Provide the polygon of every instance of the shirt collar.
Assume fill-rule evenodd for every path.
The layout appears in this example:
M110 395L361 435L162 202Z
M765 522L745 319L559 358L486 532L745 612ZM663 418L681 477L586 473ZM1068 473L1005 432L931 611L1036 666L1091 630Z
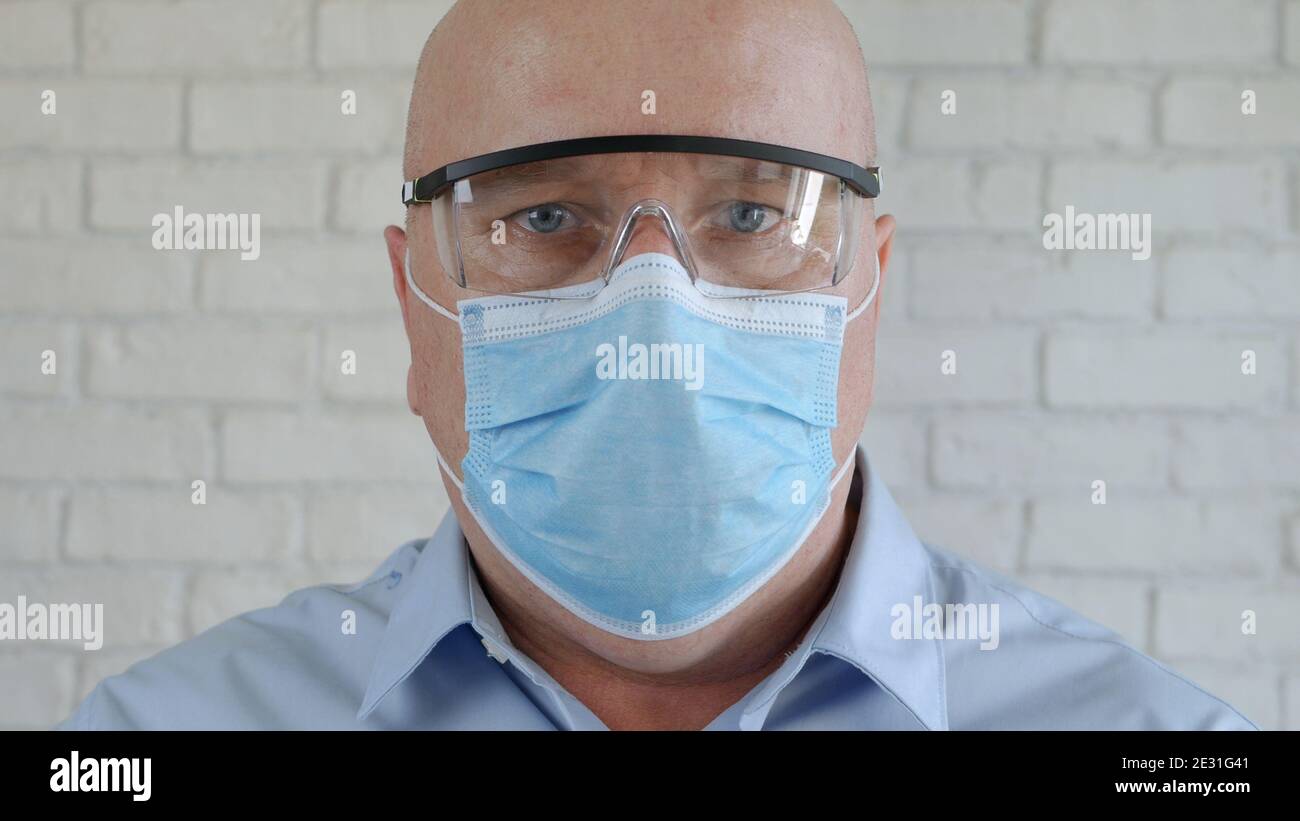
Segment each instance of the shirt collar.
M860 499L858 524L835 592L797 652L747 698L744 712L760 724L782 689L796 676L812 651L835 656L850 664L881 687L927 729L947 729L944 661L938 641L893 639L891 635L892 609L896 603L910 604L915 596L935 602L926 550L909 525L881 480L872 471L864 448L858 446L852 493ZM533 676L551 680L514 651L481 589L468 558L468 550L453 511L448 511L439 527L421 551L390 614L357 717L363 719L426 658L443 637L462 624L470 623Z
M367 717L390 691L404 680L448 633L458 626L471 620L472 578L463 535L450 509L433 535L427 540L406 579L400 580L403 587L392 609L372 667L366 691L357 716L359 720Z

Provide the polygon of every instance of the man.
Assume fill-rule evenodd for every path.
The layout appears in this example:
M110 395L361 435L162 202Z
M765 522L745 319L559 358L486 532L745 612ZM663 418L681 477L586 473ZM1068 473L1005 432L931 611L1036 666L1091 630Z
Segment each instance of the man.
M830 0L506 4L465 0L450 11L427 42L413 87L405 160L407 227L385 230L395 289L412 349L407 402L426 425L454 509L430 539L403 544L361 585L302 589L275 607L242 615L101 683L64 726L84 728L694 728L733 729L1252 728L1235 710L1061 605L915 538L858 443L871 403L875 336L895 221L875 214L874 124L864 62L854 32Z

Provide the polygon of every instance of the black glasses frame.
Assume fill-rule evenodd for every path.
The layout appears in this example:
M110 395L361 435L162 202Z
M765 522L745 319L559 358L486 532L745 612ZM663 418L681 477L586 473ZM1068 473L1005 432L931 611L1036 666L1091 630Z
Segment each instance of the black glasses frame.
M865 198L877 198L881 189L881 176L879 166L865 167L827 155L766 143L715 137L653 134L649 135L621 135L560 140L502 150L450 163L428 174L403 184L402 198L405 205L431 202L457 181L480 173L514 165L588 154L652 152L704 153L740 157L788 164L832 175L843 180L855 193Z

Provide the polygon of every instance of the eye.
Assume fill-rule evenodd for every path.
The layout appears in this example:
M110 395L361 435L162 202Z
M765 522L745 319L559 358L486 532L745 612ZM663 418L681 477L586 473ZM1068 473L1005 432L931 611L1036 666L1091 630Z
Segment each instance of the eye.
M724 206L723 213L718 216L721 226L735 232L750 234L759 233L771 227L779 220L780 214L778 210L759 203L747 201L736 201Z
M559 203L545 203L520 210L510 217L522 227L529 231L540 234L550 234L565 228L572 227L579 222L577 216L569 209Z

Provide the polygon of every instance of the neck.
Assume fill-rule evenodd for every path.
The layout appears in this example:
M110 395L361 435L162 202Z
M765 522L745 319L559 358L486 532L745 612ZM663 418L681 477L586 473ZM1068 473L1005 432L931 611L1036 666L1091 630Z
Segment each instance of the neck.
M857 524L858 508L847 503L849 481L844 481L828 512L790 563L748 601L700 633L710 632L715 643L701 663L663 673L642 673L609 662L551 625L552 621L531 612L525 601L504 594L491 579L481 574L484 590L512 642L611 729L701 729L775 671L800 643L834 591ZM696 634L662 643L699 640Z

